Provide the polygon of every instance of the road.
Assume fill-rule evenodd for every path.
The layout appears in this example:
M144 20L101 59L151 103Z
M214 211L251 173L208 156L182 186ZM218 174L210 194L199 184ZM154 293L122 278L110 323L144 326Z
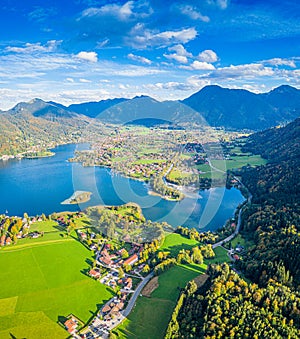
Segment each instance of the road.
M212 245L213 250L215 248L224 245L222 244L232 240L239 232L241 224L241 217L243 209L243 207L241 207L238 214L238 219L237 226L235 230L231 235L224 239Z
M148 274L138 286L130 299L130 300L126 308L123 312L122 310L122 315L125 317L127 317L130 313L135 304L135 302L138 296L139 296L141 292L144 287L154 275L152 271L150 274Z

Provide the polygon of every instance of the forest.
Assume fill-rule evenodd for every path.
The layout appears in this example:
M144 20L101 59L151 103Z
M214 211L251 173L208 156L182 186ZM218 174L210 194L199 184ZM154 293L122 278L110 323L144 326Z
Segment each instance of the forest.
M244 210L241 231L242 235L249 243L248 249L242 259L235 262L235 266L232 270L227 264L209 266L207 273L209 278L202 287L193 282L189 283L179 298L168 327L165 338L258 338L300 338L300 332L300 237L299 214L300 188L299 177L300 153L299 149L300 139L300 118L284 127L272 129L251 135L243 146L243 151L258 154L268 160L267 164L253 168L249 166L234 171L234 175L239 176L252 195L252 203Z

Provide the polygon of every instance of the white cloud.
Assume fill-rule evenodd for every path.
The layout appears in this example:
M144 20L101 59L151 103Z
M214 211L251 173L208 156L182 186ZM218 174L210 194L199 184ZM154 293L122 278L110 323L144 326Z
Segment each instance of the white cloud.
M79 19L83 18L100 17L114 17L121 21L127 22L133 18L145 18L153 13L152 9L147 2L129 1L122 5L116 4L107 4L100 7L91 7L85 10L81 13L81 17Z
M173 51L177 54L182 56L191 57L193 56L192 53L190 53L185 49L183 45L179 44L176 45L168 48L169 51Z
M230 78L243 77L247 77L266 76L270 76L274 75L274 71L272 68L268 67L264 67L262 64L258 63L252 63L254 64L233 65L228 66L230 67L226 67L220 68L216 71L224 77Z
M35 43L27 43L22 47L11 46L7 46L5 49L6 52L23 53L27 53L42 52L44 53L51 52L55 51L62 41L53 40L49 40L45 45L43 45L39 42Z
M195 20L200 20L204 22L209 22L210 20L211 19L207 16L205 16L203 15L192 6L188 5L181 5L183 6L179 6L179 11L180 9L181 13L189 17L190 19Z
M159 46L161 47L165 46L169 46L173 44L183 44L188 42L196 38L197 32L195 28L189 28L176 31L167 31L159 32L151 30L145 28L144 25L139 23L139 24L135 25L131 31L128 37L125 39L128 44L136 48L142 48Z
M179 44L176 45L168 48L169 51L173 51L176 53L168 54L164 54L165 57L169 59L172 59L176 60L176 61L184 64L188 63L188 58L189 58L193 57L192 53L190 53L185 49L183 45Z
M144 64L150 65L152 62L152 61L144 57L132 54L131 52L129 55L128 53L128 58L132 60L140 62Z
M215 68L212 64L205 62L203 62L195 60L190 66L191 69L198 70L215 70Z
M98 56L96 52L88 52L82 51L77 54L76 55L77 58L88 61L93 62L94 62L94 63L98 61Z
M216 6L221 9L223 9L223 10L227 8L230 2L230 0L207 0L207 3L211 5Z
M218 61L218 57L216 53L212 50L205 50L198 54L198 59L203 62L213 63L217 61Z
M78 80L82 83L91 83L91 81L87 79L81 78Z
M263 64L277 66L287 66L292 68L296 68L296 65L294 60L285 59L281 58L275 58L271 59L262 61Z
M164 54L164 58L165 57L169 59L173 59L180 63L186 64L187 62L188 64L188 60L186 56L175 54Z
M117 17L119 20L124 21L128 20L131 16L133 12L132 13L133 5L133 1L129 1L124 4L125 5L112 4L108 4L98 8L96 7L92 7L87 9L83 11L81 17L89 17L102 16L106 16L108 15Z
M167 41L172 41L172 40L181 42L182 43L186 43L194 39L197 35L195 28L191 28L187 29L184 29L180 31L167 31L156 34L152 36L152 40L159 39L157 40L161 39Z

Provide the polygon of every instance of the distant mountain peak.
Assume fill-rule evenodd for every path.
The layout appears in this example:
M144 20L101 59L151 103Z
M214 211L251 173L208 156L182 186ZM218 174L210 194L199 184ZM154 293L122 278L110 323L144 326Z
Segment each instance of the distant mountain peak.
M280 86L275 88L268 93L276 93L293 92L297 92L298 90L298 89L292 86L285 84L284 84Z
M201 112L210 125L218 127L221 126L230 128L259 130L277 125L283 122L291 121L299 116L300 108L300 90L288 85L283 85L267 93L258 94L242 89L235 89L223 88L217 85L211 85L203 88L182 102L198 112Z

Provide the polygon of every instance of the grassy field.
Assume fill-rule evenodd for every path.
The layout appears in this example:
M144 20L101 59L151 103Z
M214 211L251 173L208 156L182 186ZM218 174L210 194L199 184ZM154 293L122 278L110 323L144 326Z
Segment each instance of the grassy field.
M140 159L136 161L132 164L146 164L161 163L165 162L165 160L161 159Z
M227 160L211 160L212 165L217 168L224 171L242 167L248 165L253 166L257 166L266 164L267 161L260 156L258 155L246 155L242 156L232 156L232 158ZM201 173L200 176L203 178L210 178L212 174L210 166L207 164L203 164L201 165L196 165L197 169L205 173ZM214 177L222 175L222 173L216 172L214 170Z
M181 171L180 170L175 168L176 169L171 169L173 170L169 173L168 178L169 179L174 181L179 180L190 177L191 175L192 174Z
M163 244L160 249L160 250L165 251L170 251L170 252L172 256L176 256L182 248L188 250L198 245L199 244L196 240L192 239L189 239L184 237L179 234L175 233L171 233L166 236Z
M136 306L129 316L116 331L118 338L155 339L163 338L167 326L174 308L181 289L186 285L186 283L205 271L205 265L180 265L172 268L166 272L159 276L159 287L152 293L150 298L144 297L139 297L137 300Z
M216 167L217 168L223 169L223 168L225 164L223 163L226 163L226 169L240 168L247 165L253 166L257 166L266 164L266 160L262 158L258 155L252 155L250 156L235 156L231 158L233 159L223 160L212 160L212 165Z
M218 247L214 249L215 254L215 258L211 259L205 259L205 263L208 264L212 263L216 263L231 262L227 254L227 250L226 250L222 247Z
M233 248L234 248L238 245L245 247L246 245L246 241L239 233L231 242Z
M0 267L1 271L0 280L0 338L11 338L10 333L17 338L43 338L50 334L52 338L67 338L67 333L57 324L58 320L72 313L84 322L88 321L96 310L98 305L102 304L112 296L112 292L107 288L89 277L83 272L89 268L88 262L92 260L90 252L76 240L70 238L58 243L53 242L45 243L41 242L38 246L28 247L12 247L0 252Z

